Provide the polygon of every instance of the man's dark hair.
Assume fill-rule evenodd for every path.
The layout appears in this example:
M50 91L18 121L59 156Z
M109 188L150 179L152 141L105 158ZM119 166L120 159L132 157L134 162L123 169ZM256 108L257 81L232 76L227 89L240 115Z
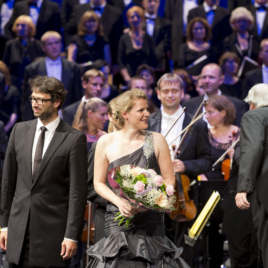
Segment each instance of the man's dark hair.
M132 77L129 82L128 85L127 89L129 90L132 89L132 82L135 80L144 80L146 84L147 90L149 88L147 83L146 78L145 80L142 76L136 75Z
M66 92L66 91L62 82L57 79L53 77L49 77L45 76L46 77L40 76L36 76L35 78L31 78L28 82L31 88L31 91L34 92L49 94L52 102L54 102L57 100L61 100L61 102L58 108L59 111L62 107L65 100Z

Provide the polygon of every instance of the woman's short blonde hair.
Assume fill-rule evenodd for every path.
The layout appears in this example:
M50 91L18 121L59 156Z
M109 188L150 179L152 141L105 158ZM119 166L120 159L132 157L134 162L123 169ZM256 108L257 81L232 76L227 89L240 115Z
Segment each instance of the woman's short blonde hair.
M81 102L77 110L72 126L77 129L86 134L87 132L88 134L88 111L96 112L100 107L107 107L107 103L101 99L97 98L90 98L88 102Z
M247 96L244 101L248 103L249 104L253 104L257 107L255 108L260 108L266 106L268 106L268 85L264 83L259 83L261 84L257 84L250 89Z
M123 127L125 123L125 120L122 115L123 112L130 112L137 100L142 99L147 100L147 97L145 92L139 89L132 89L127 91L115 98L111 106L113 110L112 115L113 120L121 127Z
M91 19L95 20L98 24L98 28L97 31L99 36L102 36L103 34L101 22L101 20L94 11L86 11L81 18L78 27L78 35L83 36L85 36L87 34L87 30L85 26L85 23Z
M0 73L2 73L4 75L5 79L5 83L6 85L10 85L11 84L10 73L8 68L6 64L2 61L0 61Z
M16 35L16 29L17 25L19 22L23 22L26 23L29 29L29 36L27 37L31 37L30 38L34 36L35 36L36 32L36 28L33 22L31 17L26 15L22 15L18 17L13 24L12 29L12 30Z
M128 9L127 13L126 13L128 21L132 13L136 12L141 18L142 22L146 21L145 20L145 15L144 11L141 7L137 6L133 6L132 8Z
M247 20L250 23L248 29L252 29L254 24L254 18L250 11L248 10L244 7L238 7L232 11L231 16L229 21L231 26L233 30L237 30L236 29L234 24L236 20L243 19Z

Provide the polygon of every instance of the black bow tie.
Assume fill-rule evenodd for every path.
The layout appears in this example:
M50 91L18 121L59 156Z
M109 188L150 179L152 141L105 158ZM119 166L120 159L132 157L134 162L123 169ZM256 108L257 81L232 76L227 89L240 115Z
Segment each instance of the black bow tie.
M101 7L94 7L93 10L96 11L101 12Z
M3 3L6 3L10 0L3 0Z
M215 9L212 9L207 12L205 13L207 14L212 12L215 13Z
M29 7L36 7L37 9L37 3L35 2L36 3L29 2L28 5L29 3Z
M260 6L255 8L257 9L255 10L262 11L266 11L266 6Z
M156 19L157 18L146 17L146 20L150 20L155 21Z

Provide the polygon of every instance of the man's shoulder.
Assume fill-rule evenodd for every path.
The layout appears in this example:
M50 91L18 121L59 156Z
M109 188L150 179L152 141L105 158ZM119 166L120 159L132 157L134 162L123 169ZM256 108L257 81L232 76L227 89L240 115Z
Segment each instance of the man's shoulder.
M27 65L25 69L28 71L35 71L39 69L42 64L45 64L45 58L40 60L39 60L28 65L28 67Z
M108 3L106 3L105 8L109 13L110 16L118 18L121 17L121 13L119 9L113 6ZM111 11L112 13L112 14L110 13Z
M204 11L204 8L202 4L200 5L198 5L198 6L194 8L189 11L189 14L193 14L200 13L203 9Z
M195 105L202 102L204 97L202 96L199 96L192 98L182 103L184 104L182 106L187 108L188 107L192 107L190 106Z
M81 100L78 101L68 106L63 109L63 112L67 112L67 113L71 112L78 107L81 102Z
M65 65L70 69L75 70L79 70L79 67L77 63L75 62L68 61L66 58L61 58L63 64Z
M241 100L231 96L227 95L225 95L228 99L229 97L229 101L230 99L234 104L239 105L244 105L245 103Z
M220 15L221 13L221 16L229 16L230 14L228 10L227 9L220 6L217 6L217 8L219 12Z
M152 119L157 119L161 117L161 110L158 111L154 113L150 114L149 119L149 120Z
M244 117L247 118L257 118L255 117L262 119L268 120L268 106L264 106L266 107L256 108L258 109L249 110L249 111L245 113Z
M156 21L159 21L159 24L164 27L165 26L170 26L171 24L169 20L165 18L158 16L156 17Z

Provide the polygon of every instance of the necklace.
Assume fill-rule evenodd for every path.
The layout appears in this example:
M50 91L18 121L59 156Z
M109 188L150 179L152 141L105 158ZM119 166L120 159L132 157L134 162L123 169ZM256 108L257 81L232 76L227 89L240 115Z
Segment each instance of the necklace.
M96 137L98 133L98 131L96 134L92 136L88 134L85 134L91 139L97 138Z

